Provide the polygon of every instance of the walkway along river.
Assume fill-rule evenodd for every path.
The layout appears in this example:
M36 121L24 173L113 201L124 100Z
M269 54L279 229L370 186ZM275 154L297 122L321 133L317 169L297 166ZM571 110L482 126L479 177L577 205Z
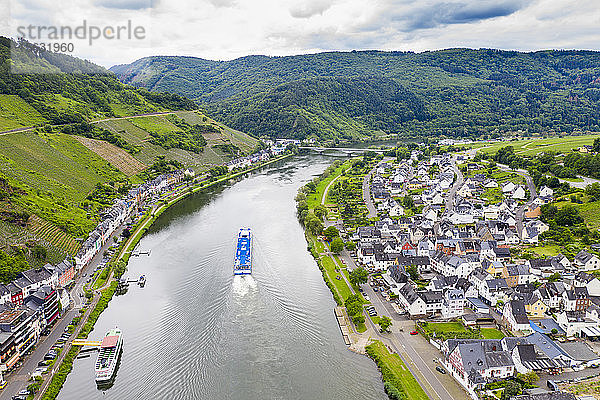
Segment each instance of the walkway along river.
M94 356L77 360L58 398L63 400L80 399L347 399L385 399L379 373L371 359L346 350L333 311L335 304L313 259L307 251L303 231L296 218L294 197L299 187L325 169L332 159L312 156L299 157L272 165L234 184L191 196L164 212L140 242L139 250L152 250L150 257L131 257L127 274L133 278L145 273L148 280L144 289L132 284L127 294L115 297L99 319L89 338L101 338L108 329L117 326L124 331L124 351L114 385L103 392L97 389L94 380ZM236 235L241 226L250 226L255 234L253 276L233 278L232 265Z

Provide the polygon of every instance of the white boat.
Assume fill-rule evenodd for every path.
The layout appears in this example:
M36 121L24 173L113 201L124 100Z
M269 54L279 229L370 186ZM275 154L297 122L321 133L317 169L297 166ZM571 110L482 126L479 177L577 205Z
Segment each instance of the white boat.
M107 332L101 343L95 367L96 383L104 383L112 379L116 370L116 368L123 341L122 332L119 328L114 328Z

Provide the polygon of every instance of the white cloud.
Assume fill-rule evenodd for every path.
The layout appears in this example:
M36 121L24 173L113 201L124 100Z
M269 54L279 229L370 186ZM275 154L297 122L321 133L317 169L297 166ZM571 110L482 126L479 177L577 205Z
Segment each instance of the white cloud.
M119 26L131 20L133 24L143 26L147 32L146 40L99 40L92 46L77 42L74 54L108 66L151 55L183 55L214 59L230 59L250 54L285 55L333 50L372 49L420 51L452 47L489 47L506 49L533 50L551 48L575 48L600 49L600 4L595 0L578 0L576 8L569 0L369 0L154 0L128 0L121 2L114 0L63 0L58 7L55 0L0 0L0 10L10 5L11 15L0 23L0 33L14 36L14 27L20 25L80 25L84 19L96 26Z

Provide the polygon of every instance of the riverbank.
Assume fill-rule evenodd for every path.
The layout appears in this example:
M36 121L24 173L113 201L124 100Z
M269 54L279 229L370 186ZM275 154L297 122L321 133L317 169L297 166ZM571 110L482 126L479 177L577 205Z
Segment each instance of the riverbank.
M332 244L319 237L323 231L322 218L326 219L326 225L337 225L343 217L337 209L343 207L328 201L328 190L339 177L346 176L343 188L349 180L362 181L366 173L353 173L351 160L331 166L322 175L301 188L297 197L297 205L298 217L303 225L308 249L322 273L323 278L338 306L334 310L340 328L341 334L349 350L368 356L378 366L384 386L384 390L390 399L429 399L427 395L411 371L403 361L399 354L388 350L385 344L388 338L386 334L380 333L377 326L378 317L369 317L372 321L366 325L364 305L371 303L362 296L359 286L350 282L349 260L343 263L338 255L331 251ZM334 198L351 199L355 196L336 193ZM326 218L335 209L333 218ZM353 202L351 207L361 207L357 203ZM366 171L370 171L373 166L369 165ZM326 212L322 215L318 215L320 210ZM314 222L315 218L320 219L319 223ZM345 247L354 244L346 242Z
M259 169L269 165L287 159L294 154L286 154L257 165L245 170L226 175L213 181L201 181L194 186L182 187L180 193L174 195L172 199L148 211L136 224L129 238L121 243L117 251L117 255L108 266L108 276L103 287L96 291L90 306L79 323L76 337L84 340L93 329L94 325L114 295L116 288L116 283L113 279L116 271L122 272L125 268L132 252L149 228L158 218L162 213L175 204L193 194ZM58 368L54 370L53 374L45 379L46 385L42 384L42 388L35 398L45 400L55 400L73 367L73 362L80 350L79 346L70 346L68 352L65 346L63 353L67 351L66 355L62 359Z
M389 351L385 345L379 341L375 341L366 347L366 351L368 355L377 365L382 375L382 379L384 383L384 390L392 400L407 398L413 400L428 400L429 398L404 363L398 354Z

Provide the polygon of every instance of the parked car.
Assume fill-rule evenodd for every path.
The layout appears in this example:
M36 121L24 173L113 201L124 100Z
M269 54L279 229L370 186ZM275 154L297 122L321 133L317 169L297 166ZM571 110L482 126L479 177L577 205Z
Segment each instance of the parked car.
M446 373L445 369L440 366L436 366L436 370L441 373L443 374L447 374Z
M364 295L364 299L367 301L370 301L370 299L368 295Z
M413 330L413 331L410 332L410 335L417 335L418 333L418 332Z

